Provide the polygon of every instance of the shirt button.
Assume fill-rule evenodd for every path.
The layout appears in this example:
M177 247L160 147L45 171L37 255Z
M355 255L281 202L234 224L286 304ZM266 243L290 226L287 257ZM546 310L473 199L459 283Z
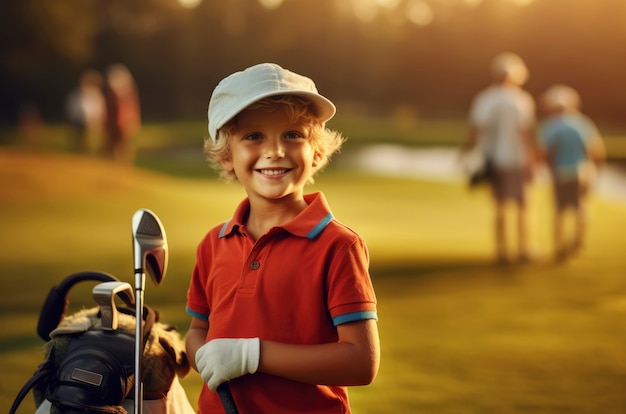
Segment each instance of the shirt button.
M255 260L250 263L250 269L255 270L259 269L260 265L260 263L259 262Z

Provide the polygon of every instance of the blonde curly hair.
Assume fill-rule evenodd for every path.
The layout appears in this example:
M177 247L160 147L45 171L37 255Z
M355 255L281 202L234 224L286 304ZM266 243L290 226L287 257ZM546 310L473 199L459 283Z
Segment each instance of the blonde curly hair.
M274 111L278 108L284 108L291 122L301 122L310 129L309 139L314 151L320 155L320 161L314 172L308 181L309 185L314 181L313 177L329 163L332 156L339 151L345 139L339 132L326 128L316 115L310 101L295 95L278 95L262 99L250 105L245 109L260 109L270 112ZM220 178L229 182L238 181L234 172L225 170L222 165L222 161L229 159L231 155L230 150L230 140L237 131L237 115L219 130L215 142L207 137L204 142L204 153L211 167L217 171Z

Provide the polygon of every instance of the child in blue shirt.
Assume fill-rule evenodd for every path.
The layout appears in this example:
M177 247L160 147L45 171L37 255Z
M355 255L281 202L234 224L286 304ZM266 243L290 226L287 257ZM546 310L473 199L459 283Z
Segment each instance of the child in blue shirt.
M540 146L551 172L555 204L554 233L554 254L557 261L563 260L580 249L584 240L587 224L585 200L594 178L597 167L602 163L605 157L605 148L598 129L591 119L580 112L580 97L576 90L566 85L553 85L541 96L541 106L545 116L540 126L539 135ZM565 237L565 217L570 209L574 214L574 229L573 236L569 238Z

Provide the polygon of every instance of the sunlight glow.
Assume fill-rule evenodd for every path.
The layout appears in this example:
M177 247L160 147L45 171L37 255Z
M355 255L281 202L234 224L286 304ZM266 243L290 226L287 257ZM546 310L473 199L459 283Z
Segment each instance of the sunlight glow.
M484 0L338 0L336 4L337 10L342 13L351 15L363 23L372 23L381 15L395 17L396 22L408 21L417 26L425 27L431 24L436 19L435 9L449 9L461 5L469 7L477 7L484 3ZM259 5L268 10L274 10L280 8L287 0L258 0ZM183 7L191 9L199 5L203 0L177 0ZM537 0L500 0L522 7L528 6Z
M377 6L375 2L369 1L357 1L352 2L353 11L357 19L363 22L371 22L376 18L377 14Z
M265 8L269 10L273 10L278 8L283 4L284 0L259 0L259 3Z
M187 9L192 9L198 6L202 1L203 0L178 0L179 4L183 7Z
M396 9L400 2L400 0L376 0L376 3L382 7L388 9Z
M434 12L429 4L422 0L411 0L407 5L406 14L408 19L413 23L419 26L427 26L433 21L434 17Z

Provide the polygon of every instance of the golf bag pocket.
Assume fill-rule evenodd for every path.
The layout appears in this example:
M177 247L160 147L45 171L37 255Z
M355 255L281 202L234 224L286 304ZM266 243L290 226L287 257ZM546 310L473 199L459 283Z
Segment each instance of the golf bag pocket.
M57 365L44 393L46 399L52 403L52 407L58 408L60 412L74 411L83 412L118 412L117 407L121 406L123 402L131 393L133 385L134 367L134 336L120 331L111 331L96 330L85 332L79 335L69 337L69 342L66 350L52 349L49 358L55 359L54 353L60 352L65 356Z

